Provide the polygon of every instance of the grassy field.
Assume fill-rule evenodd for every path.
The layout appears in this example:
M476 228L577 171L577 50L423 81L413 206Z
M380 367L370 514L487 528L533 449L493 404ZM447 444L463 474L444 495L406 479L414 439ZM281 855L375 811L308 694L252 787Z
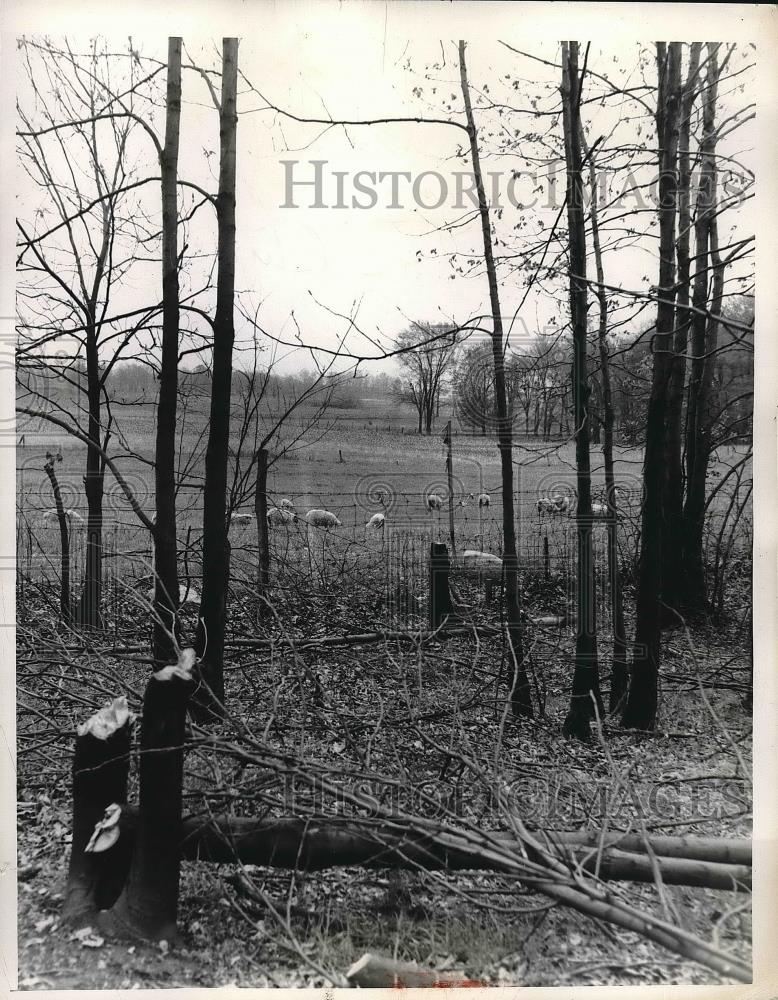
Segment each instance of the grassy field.
M316 506L335 512L343 524L310 546L304 527L272 529L276 565L288 565L327 584L335 569L322 581L322 565L349 569L375 562L378 552L385 566L399 562L423 573L429 540L448 540L448 511L428 512L424 498L432 492L448 498L442 430L446 418L443 414L432 437L409 433L416 426L411 409L389 401L370 400L360 408L331 409L319 425L306 431L311 413L302 413L285 430L286 441L302 434L293 448L273 462L269 476L269 504L290 497L300 514ZM17 459L17 484L20 562L52 576L58 558L59 536L56 524L42 519L53 506L50 484L43 471L46 450L58 444L64 460L57 468L65 506L86 514L82 483L86 446L39 421L20 426ZM536 500L557 490L570 495L575 486L573 442L544 442L519 436L516 442L514 491L520 556L525 566L540 567L544 559L544 538L548 538L552 563L566 567L574 551L571 519L537 515ZM456 549L473 548L500 554L502 505L499 460L495 440L460 432L453 437L453 484ZM205 413L190 405L179 431L179 465L183 481L178 500L180 545L188 548L188 571L196 579L202 513ZM156 413L151 405L115 406L117 430L109 446L125 478L148 515L154 512L152 460ZM151 540L133 513L119 485L106 474L105 519L109 563L124 580L149 575ZM642 464L641 449L618 447L615 472L622 491L622 557L626 565L633 563L638 539ZM256 570L256 524L232 525L233 579L253 580ZM714 486L743 450L724 448L712 465L710 485ZM74 524L72 550L75 580L83 557L84 525ZM604 485L601 449L592 448L594 493L601 496ZM372 514L384 510L385 530L379 536L364 527ZM235 498L236 509L252 512L254 499L245 490ZM729 504L729 489L722 489L711 508L724 514ZM469 497L488 492L491 506L480 509ZM233 420L232 450L238 449L236 413Z

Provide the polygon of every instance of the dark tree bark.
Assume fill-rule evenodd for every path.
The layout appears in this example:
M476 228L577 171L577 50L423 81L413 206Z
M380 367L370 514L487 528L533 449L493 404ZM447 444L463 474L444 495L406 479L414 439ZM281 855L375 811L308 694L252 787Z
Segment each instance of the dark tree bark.
M446 430L444 436L444 443L447 449L446 458L446 469L447 475L448 497L449 537L449 543L452 557L456 558L454 514L453 473L452 432L452 425L450 419L446 426Z
M178 381L179 309L177 216L177 174L181 104L181 39L173 37L168 40L168 62L165 145L160 158L162 199L162 263L163 317L155 460L156 523L154 538L155 589L154 604L156 618L153 630L153 656L158 665L176 660L177 614L179 597L175 481L175 441Z
M445 619L453 614L453 609L450 591L450 562L448 550L444 544L432 542L430 547L429 568L429 625L431 629L437 629L442 625Z
M587 299L585 225L583 206L580 106L582 79L578 73L578 42L562 42L562 100L567 179L567 206L569 239L571 320L573 335L573 362L572 377L575 419L577 505L576 520L577 552L577 607L575 663L570 707L563 726L564 734L585 740L590 738L590 722L597 710L601 719L603 710L599 683L596 626L596 597L592 540L593 521L592 516L588 399L589 393L587 356Z
M657 62L659 83L656 118L659 147L659 205L660 251L656 332L654 337L652 383L646 422L642 524L638 574L636 610L636 629L631 681L622 719L623 726L648 730L655 727L658 695L658 676L661 652L661 616L663 521L663 503L666 467L665 426L674 316L675 282L675 236L681 43L657 43Z
M478 138L472 111L465 59L465 41L459 41L460 78L465 108L473 169L476 184L493 323L492 342L498 446L500 455L503 510L503 568L505 584L505 607L511 656L508 675L512 675L511 698L514 715L529 717L534 715L529 682L525 665L521 623L513 487L512 430L506 391L504 357L505 346L496 269L493 254L489 211L484 189L478 147Z
M55 505L60 534L61 556L60 583L60 611L61 621L66 625L70 624L71 618L69 532L60 489L54 469L54 462L61 457L61 453L57 456L47 455L47 459L44 465L44 470L51 484Z
M189 663L165 667L150 678L145 692L141 733L139 776L139 820L130 868L125 887L113 908L100 915L100 926L111 936L140 938L150 940L175 940L180 873L183 763L187 704L194 686Z
M615 480L613 456L614 426L615 419L610 371L610 359L607 340L608 326L608 309L607 292L604 286L604 275L599 228L599 212L596 167L581 129L582 147L589 159L588 164L591 202L590 206L593 248L597 278L597 295L599 311L598 346L602 385L603 427L603 454L606 500L608 508L607 533L608 572L613 630L613 641L609 699L609 713L621 713L628 686L627 645L623 606L623 596L618 547L618 499Z
M268 451L264 447L259 449L257 460L257 470L255 500L255 518L257 523L258 543L258 587L260 596L265 597L269 589L270 562L269 531L267 517L267 491Z
M685 438L687 491L683 514L683 591L681 600L685 610L694 613L705 612L707 605L703 551L703 537L706 479L710 450L710 405L714 364L710 351L716 346L717 324L698 311L691 318L691 371L688 389L686 434ZM696 209L695 232L695 249L696 269L693 287L692 304L699 310L705 310L708 304L709 254L714 270L714 276L710 311L717 315L721 305L723 266L718 255L716 220L716 130L715 122L718 80L717 44L708 44L708 63L703 101L703 132L700 147L700 179Z
M79 624L87 628L101 629L103 625L102 607L102 543L104 476L105 467L101 455L101 392L97 326L90 321L85 332L88 420L88 441L84 484L87 506L86 547L83 586L76 617ZM101 273L104 268L108 239L106 235L104 253L96 266ZM97 310L96 293L90 302L92 309ZM100 285L97 278L94 283L95 290Z
M691 178L690 135L691 115L698 89L698 77L701 43L691 43L688 72L681 99L679 128L678 181L677 291L673 353L669 363L670 367L666 429L667 479L664 505L665 511L666 543L663 547L663 603L668 608L666 622L671 625L678 620L674 612L679 607L682 567L683 535L682 515L684 484L681 449L683 396L686 373L686 357L690 315L688 308L690 296L690 242L691 224L690 191Z
M223 662L229 563L229 547L226 518L226 501L234 324L235 240L235 185L236 163L238 39L226 37L223 41L222 91L220 113L220 177L217 204L218 252L217 300L215 313L209 432L206 454L203 523L203 587L197 645L201 663L201 675L206 688L199 690L197 704L201 715L221 715L224 702Z
M70 924L85 926L95 921L98 910L111 907L121 890L126 872L122 871L115 852L110 858L100 854L85 853L85 849L98 822L103 818L106 808L112 804L123 805L127 800L130 745L133 719L128 711L125 698L117 698L110 706L97 712L78 731L73 762L73 809L72 842L67 885L63 907L63 919Z

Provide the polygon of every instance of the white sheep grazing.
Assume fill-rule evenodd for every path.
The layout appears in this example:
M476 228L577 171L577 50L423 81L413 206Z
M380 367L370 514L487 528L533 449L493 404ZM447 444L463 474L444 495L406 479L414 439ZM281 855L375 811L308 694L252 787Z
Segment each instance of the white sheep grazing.
M487 493L481 493L478 497L478 504L479 508L490 507L490 495Z
M269 507L266 517L268 525L289 525L295 521L296 516L292 511L285 508L273 507Z
M591 506L592 508L592 515L595 517L604 517L608 515L608 508L607 504L598 502L593 502Z
M236 524L246 524L251 523L254 519L253 515L249 513L234 513L232 516L232 522Z
M200 600L200 595L194 586L179 583L179 605L198 603ZM147 591L147 596L150 602L154 600L155 592L153 587Z
M476 550L466 550L463 555L462 562L462 569L465 574L485 583L485 594L487 603L491 605L495 586L500 586L502 581L503 563L501 558L490 553Z
M553 494L549 497L541 498L536 502L536 509L539 514L562 514L569 513L575 509L574 501L570 498L559 494Z
M536 507L538 514L554 514L557 510L556 504L552 498L539 498L536 503Z
M428 494L425 502L428 511L441 510L443 505L443 499L437 494Z
M295 507L291 500L287 498L283 498L280 502L280 508L286 510L294 512L295 511Z
M342 522L338 519L336 515L329 511L321 509L310 509L305 516L305 520L310 526L327 529L341 525Z
M366 524L367 529L383 530L385 525L385 513L377 513L372 516Z

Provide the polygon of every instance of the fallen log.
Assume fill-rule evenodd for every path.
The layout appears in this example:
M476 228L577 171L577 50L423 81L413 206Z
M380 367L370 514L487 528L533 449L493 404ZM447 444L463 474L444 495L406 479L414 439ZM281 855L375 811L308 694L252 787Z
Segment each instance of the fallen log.
M731 838L713 838L689 836L655 836L645 837L641 835L612 832L603 836L596 831L566 832L544 831L544 835L551 844L587 847L595 849L600 845L616 847L628 852L644 853L649 849L657 856L692 859L730 864L752 866L752 846L750 840Z
M464 972L449 970L441 971L421 967L414 963L400 962L384 956L366 952L346 973L346 978L350 985L362 988L412 988L427 987L448 988L486 986L486 982L467 979Z
M484 840L483 846L449 831L427 836L399 823L376 829L331 820L307 820L295 818L262 819L218 816L202 819L190 816L182 820L180 841L183 860L247 864L310 871L352 866L369 868L490 871L515 870L513 864L501 864L498 853L490 849L490 843L500 851L515 853L519 862L521 846L514 838L500 834ZM751 890L751 867L747 864L729 864L697 858L661 856L656 848L665 840L664 847L680 849L672 841L686 841L688 850L712 851L709 839L696 846L693 838L653 838L654 858L621 849L626 839L613 834L605 839L620 846L605 846L601 854L594 853L590 834L548 834L548 843L564 844L571 872L579 867L605 881L655 882L657 872L665 884L742 891ZM122 837L133 836L138 814L130 807L121 810ZM533 883L532 865L527 864L527 882ZM626 842L636 847L644 843L640 837ZM730 841L730 851L737 853Z

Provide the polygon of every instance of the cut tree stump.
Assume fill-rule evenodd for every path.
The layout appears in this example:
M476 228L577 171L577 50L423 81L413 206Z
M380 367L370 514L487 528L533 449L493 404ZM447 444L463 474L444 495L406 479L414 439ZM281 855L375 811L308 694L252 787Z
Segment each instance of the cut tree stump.
M93 715L82 725L78 727L73 764L73 811L72 844L66 891L62 914L65 922L86 925L95 919L98 910L110 907L119 895L126 875L126 862L123 870L121 849L114 852L109 863L103 858L85 851L96 825L102 819L107 806L126 804L131 734L134 717L129 711L125 697L119 697Z
M152 940L175 940L180 869L180 835L182 800L183 754L187 705L195 685L191 672L195 657L194 650L184 650L178 664L165 667L151 676L145 692L141 736L139 775L140 785L137 829L127 881L114 907L100 914L98 924L107 936Z

